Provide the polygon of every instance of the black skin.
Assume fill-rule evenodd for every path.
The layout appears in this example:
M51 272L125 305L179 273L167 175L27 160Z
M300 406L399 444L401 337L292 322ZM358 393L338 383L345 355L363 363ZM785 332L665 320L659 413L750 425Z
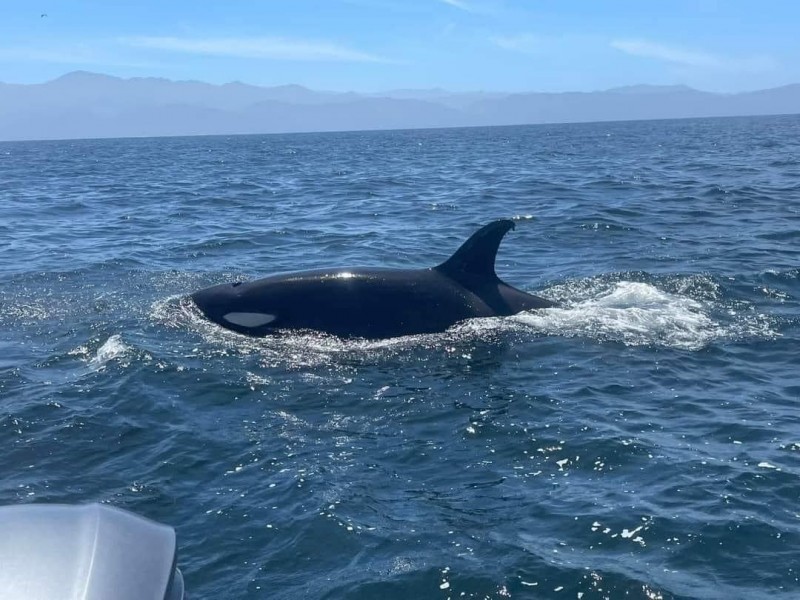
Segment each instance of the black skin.
M381 339L408 335L442 332L458 322L471 318L512 315L522 311L553 307L554 303L516 289L501 281L494 272L494 261L499 244L506 232L515 226L511 220L492 222L478 231L445 263L433 268L400 270L362 268L310 271L273 276L249 282L217 285L192 294L192 299L208 319L226 328L251 336L264 336L282 330L313 330L347 338ZM224 316L230 313L265 313L277 316L270 324L247 328L227 321Z

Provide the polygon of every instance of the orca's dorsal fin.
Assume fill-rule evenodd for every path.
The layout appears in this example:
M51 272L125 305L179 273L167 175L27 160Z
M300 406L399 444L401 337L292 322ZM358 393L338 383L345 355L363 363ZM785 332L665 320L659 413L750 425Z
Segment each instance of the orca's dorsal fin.
M451 277L458 279L462 276L480 277L488 280L498 279L495 270L495 260L500 243L507 232L516 226L512 220L499 220L486 225L476 232L446 261L434 268Z

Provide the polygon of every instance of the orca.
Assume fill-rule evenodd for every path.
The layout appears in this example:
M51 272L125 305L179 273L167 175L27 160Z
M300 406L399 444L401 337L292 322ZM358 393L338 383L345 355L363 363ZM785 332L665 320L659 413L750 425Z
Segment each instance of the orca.
M502 239L515 226L512 220L498 220L479 229L446 261L432 268L412 269L362 268L308 271L276 275L252 281L221 284L194 292L191 298L205 317L220 326L242 334L260 337L286 330L311 330L346 338L380 339L411 335L443 332L458 322L473 318L513 315L522 311L554 307L553 302L517 289L503 282L495 273L495 258Z

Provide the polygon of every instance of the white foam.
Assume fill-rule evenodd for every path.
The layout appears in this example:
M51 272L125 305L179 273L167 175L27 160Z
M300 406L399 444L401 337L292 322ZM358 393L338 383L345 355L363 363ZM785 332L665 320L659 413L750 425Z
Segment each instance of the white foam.
M95 370L102 370L108 362L123 357L131 349L122 342L121 336L118 333L110 337L97 351L95 355L89 362L89 367Z
M708 315L703 304L688 297L671 294L646 283L622 281L603 291L596 296L564 308L556 308L520 314L511 319L547 335L584 336L597 339L623 342L628 345L659 345L689 349L699 349L723 333L721 327Z

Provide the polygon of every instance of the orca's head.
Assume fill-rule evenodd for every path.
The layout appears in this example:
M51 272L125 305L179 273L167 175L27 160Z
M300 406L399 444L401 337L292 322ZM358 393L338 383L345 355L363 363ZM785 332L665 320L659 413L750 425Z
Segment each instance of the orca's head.
M261 336L276 328L280 311L278 306L279 302L275 302L275 306L266 306L264 290L259 290L257 295L251 284L240 282L235 282L209 287L192 294L191 298L206 318L228 329L248 335Z

